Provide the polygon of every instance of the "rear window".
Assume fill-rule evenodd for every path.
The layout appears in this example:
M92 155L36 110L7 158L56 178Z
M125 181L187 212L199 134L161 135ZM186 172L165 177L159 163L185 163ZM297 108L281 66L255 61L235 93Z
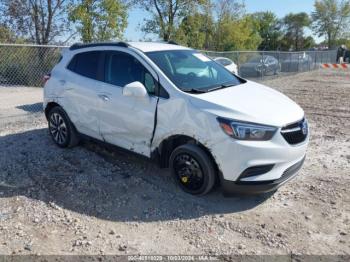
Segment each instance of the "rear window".
M85 52L75 55L67 67L70 70L78 74L89 78L96 79L98 78L98 72L99 60L101 52L102 51L91 51L89 52Z

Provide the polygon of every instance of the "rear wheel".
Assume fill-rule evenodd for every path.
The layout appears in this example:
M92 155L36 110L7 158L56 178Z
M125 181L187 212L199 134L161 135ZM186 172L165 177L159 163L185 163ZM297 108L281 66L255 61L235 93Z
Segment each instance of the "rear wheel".
M63 148L68 147L72 147L76 146L79 142L79 136L74 126L69 119L69 118L65 112L61 107L58 106L51 109L48 115L48 125L50 134L54 142L59 146Z
M214 185L215 184L216 176L215 168L213 162L205 151L199 147L193 144L186 144L176 148L172 153L170 157L170 165L171 171L175 179L181 188L186 192L195 195L204 195L210 192Z

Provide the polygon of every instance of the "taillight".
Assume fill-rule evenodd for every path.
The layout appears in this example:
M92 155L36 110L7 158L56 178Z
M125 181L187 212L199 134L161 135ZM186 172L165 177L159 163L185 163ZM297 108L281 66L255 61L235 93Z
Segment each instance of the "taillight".
M51 77L51 73L44 75L43 79L43 83L45 86L46 83L50 78Z

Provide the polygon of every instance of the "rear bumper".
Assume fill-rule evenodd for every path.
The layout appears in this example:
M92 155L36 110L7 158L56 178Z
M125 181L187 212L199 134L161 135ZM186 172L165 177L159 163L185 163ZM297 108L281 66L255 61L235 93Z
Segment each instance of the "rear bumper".
M275 180L265 181L239 181L241 180L233 181L226 180L221 176L221 186L224 194L226 195L243 194L247 195L256 194L260 194L269 192L277 190L281 186L287 182L295 177L298 173L298 172L302 167L305 160L305 156L304 158L290 167L285 170L280 178Z

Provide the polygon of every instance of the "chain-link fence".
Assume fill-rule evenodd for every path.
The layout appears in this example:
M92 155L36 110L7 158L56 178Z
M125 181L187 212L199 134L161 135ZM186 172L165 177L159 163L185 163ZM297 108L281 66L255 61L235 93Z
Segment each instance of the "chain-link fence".
M212 58L223 57L231 59L238 66L238 72L242 77L251 78L263 78L267 76L276 76L300 72L304 72L317 69L324 63L336 63L336 50L330 51L317 51L295 52L267 52L263 51L259 52L253 51L215 52L209 51L202 51ZM59 46L14 45L8 45L0 44L0 86L18 86L41 87L43 76L49 72L59 59L62 49L67 47Z
M294 52L264 51L244 51L222 52L203 51L209 56L213 58L218 58L223 57L232 60L237 66L239 75L245 78L260 79L264 79L267 77L273 76L277 77L295 73L311 71L312 70L319 69L321 64L328 63L336 63L336 50L330 50L326 51L316 51Z
M8 121L14 121L18 120L18 116L37 113L41 115L43 110L42 105L42 94L43 76L51 71L53 67L59 60L62 48L65 47L54 46L20 45L10 45L0 44L0 88L0 103L0 122L5 123ZM6 117L10 115L12 117Z
M63 47L57 46L48 46L26 45L6 45L0 44L0 86L18 86L41 87L43 83L43 76L49 72L58 61L61 51Z
M0 44L0 124L10 121L18 121L17 115L22 117L29 114L32 116L36 115L42 117L42 96L43 76L51 71L53 67L59 60L62 50L68 47L60 46L15 45ZM202 51L212 58L225 57L230 59L238 66L238 73L243 77L255 80L264 80L271 77L279 77L288 74L308 71L318 69L322 63L335 63L336 59L336 51L293 52L218 52L210 52Z

